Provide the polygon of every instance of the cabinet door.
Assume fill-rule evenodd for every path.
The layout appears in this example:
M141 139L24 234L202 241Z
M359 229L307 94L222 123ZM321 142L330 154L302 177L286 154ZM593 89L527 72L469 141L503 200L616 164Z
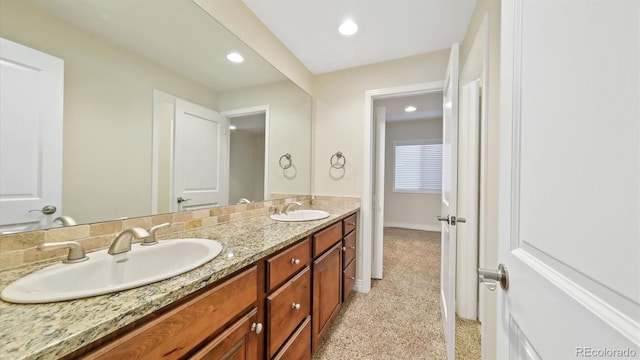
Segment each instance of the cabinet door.
M256 333L257 325L256 321L257 317L257 308L255 308L249 313L240 319L232 325L220 335L191 357L188 359L195 360L217 360L222 359L245 360L256 360L259 358L258 349L258 334Z
M305 269L272 294L267 297L267 320L268 324L267 339L267 350L269 358L274 355L291 334L310 313L310 302L311 274L308 266Z
M341 243L338 243L320 257L314 261L313 280L313 313L312 317L313 321L312 349L315 350L319 344L321 339L329 328L330 323L337 314L341 306L342 272L342 254Z

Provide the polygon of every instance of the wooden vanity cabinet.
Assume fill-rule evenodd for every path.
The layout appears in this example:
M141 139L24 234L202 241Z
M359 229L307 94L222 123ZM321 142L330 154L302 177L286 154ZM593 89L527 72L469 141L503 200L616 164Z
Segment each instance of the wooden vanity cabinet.
M223 282L179 305L157 316L152 315L152 320L100 347L82 358L87 359L111 359L115 360L130 359L182 359L204 345L204 349L193 355L203 359L211 359L214 354L236 354L234 359L259 359L259 336L255 330L258 311L256 306L258 302L258 271L255 265ZM208 344L206 340L213 338Z
M343 261L343 284L342 301L344 302L350 294L355 284L356 266L356 254L357 232L357 213L356 213L343 220L343 232L344 236L343 243L343 250L344 254Z
M198 360L237 359L256 360L260 359L297 360L311 359L311 355L325 335L355 283L357 214L338 221L270 256L257 261L253 265L192 294L68 355L64 359L193 359Z

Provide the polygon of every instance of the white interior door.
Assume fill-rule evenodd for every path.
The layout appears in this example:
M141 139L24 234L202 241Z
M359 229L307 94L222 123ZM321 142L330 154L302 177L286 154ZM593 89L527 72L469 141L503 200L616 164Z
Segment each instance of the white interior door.
M372 267L372 272L371 277L377 279L382 279L383 275L383 247L384 225L384 211L385 167L385 152L386 130L386 112L385 107L379 106L374 109L376 141L376 151L374 193L374 233Z
M498 359L638 358L640 352L640 170L640 4L637 0L551 1L503 0L502 5L500 170L499 261L508 268L509 290L498 289Z
M455 359L455 322L456 236L457 196L457 165L458 89L458 58L459 46L456 42L452 47L445 79L443 106L443 160L441 216L438 218L442 221L441 240L441 306L448 359Z
M64 72L64 62L60 59L5 39L0 39L0 231L35 229L52 221L53 217L61 215L62 179L63 94ZM56 212L46 211L40 211L46 206L56 207Z
M479 158L480 94L479 79L466 84L461 87L460 102L459 136L458 171L458 215L466 220L465 224L457 229L457 250L456 293L456 312L459 317L474 320L478 320L478 278L477 274L478 262L478 229L479 207Z
M226 205L228 201L228 186L225 182L228 165L228 145L229 131L227 118L213 110L180 99L176 99L175 137L173 171L173 185L174 211L189 210Z

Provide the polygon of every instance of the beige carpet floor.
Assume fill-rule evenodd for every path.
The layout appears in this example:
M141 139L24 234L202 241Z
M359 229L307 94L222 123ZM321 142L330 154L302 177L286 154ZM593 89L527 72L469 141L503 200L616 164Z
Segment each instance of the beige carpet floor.
M371 293L366 294L354 292L343 306L342 310L332 325L327 336L314 353L313 360L374 359L446 359L446 352L443 334L439 298L440 278L440 233L396 228L385 228L384 239L384 280L373 280ZM464 328L460 333L462 338L460 344L457 338L457 359L480 359L479 326L473 322L466 323L459 321Z

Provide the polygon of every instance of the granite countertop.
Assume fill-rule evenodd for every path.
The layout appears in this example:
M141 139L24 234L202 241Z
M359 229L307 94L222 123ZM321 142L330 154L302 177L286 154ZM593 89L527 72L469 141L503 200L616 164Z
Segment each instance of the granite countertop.
M280 222L270 219L268 215L200 228L171 235L172 238L206 238L220 241L224 247L220 255L204 265L181 275L159 282L137 288L111 294L76 300L45 304L12 304L0 300L0 359L57 359L113 332L193 292L255 262L320 229L357 211L358 205L341 204L322 207L331 215L326 219L304 222ZM0 290L16 279L50 264L41 263L0 272Z

